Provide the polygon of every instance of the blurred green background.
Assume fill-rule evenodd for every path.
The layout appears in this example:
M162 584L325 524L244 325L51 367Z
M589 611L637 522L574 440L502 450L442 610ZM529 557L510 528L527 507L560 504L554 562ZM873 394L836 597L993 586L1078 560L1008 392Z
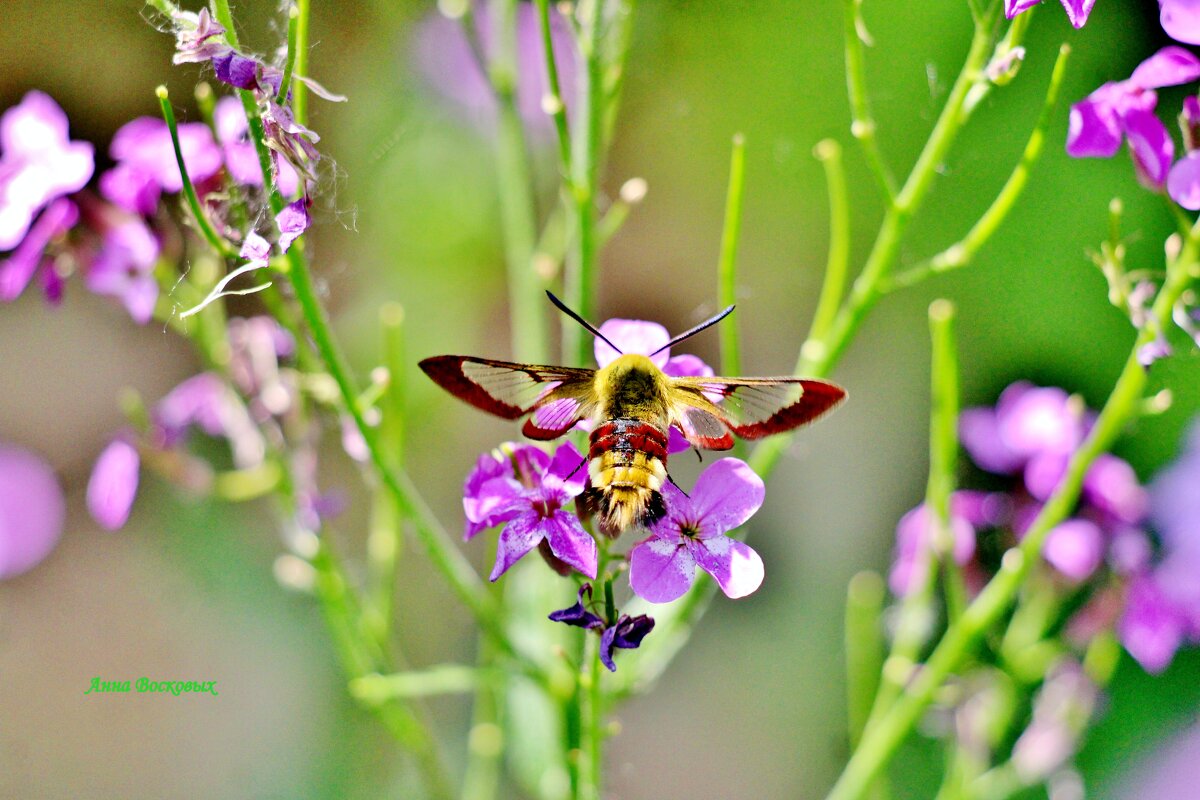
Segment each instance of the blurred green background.
M1075 162L1063 153L1068 103L1130 69L1162 43L1155 4L1101 0L1084 31L1073 31L1055 2L1037 11L1019 80L988 98L957 145L903 257L911 263L956 240L986 207L1025 145L1059 41L1076 48L1045 154L1019 207L971 268L888 298L877 308L835 375L853 398L843 410L802 436L774 476L752 539L769 571L762 590L742 602L720 600L654 693L625 705L609 759L610 796L637 799L820 797L846 756L840 623L846 579L861 569L886 570L895 521L923 495L927 459L928 359L925 307L937 296L959 303L964 406L988 403L1013 379L1061 385L1098 407L1119 370L1134 332L1106 300L1104 282L1085 254L1104 237L1109 198L1125 201L1131 264L1155 267L1171 222L1160 199L1137 187L1128 158ZM63 479L72 506L64 542L40 568L0 586L0 797L412 797L404 759L380 726L346 698L317 606L275 585L271 563L282 547L267 504L231 508L196 501L153 479L145 481L131 523L120 534L101 533L81 509L90 464L120 420L116 393L131 385L152 401L197 367L186 346L154 324L138 330L120 308L72 284L63 308L48 309L34 291L0 311L0 438L45 453ZM748 374L787 372L811 317L825 258L828 216L815 142L833 136L845 145L855 218L853 257L862 261L881 211L872 184L848 135L839 1L662 1L638 3L625 92L604 185L611 195L628 177L646 178L650 193L603 255L601 315L653 319L681 331L716 306L715 272L731 135L744 131L749 147L738 310ZM405 305L412 360L446 351L508 357L503 265L491 140L435 95L412 67L411 35L432 4L407 2L314 3L312 75L350 102L314 105L312 123L338 172L319 200L309 246L341 334L364 372L376 362L376 310L392 299ZM114 130L134 116L157 113L153 88L164 81L181 107L199 75L195 66L171 67L172 39L149 25L136 1L10 2L0 11L0 108L38 87L54 96L71 118L73 138L93 140L101 157ZM970 23L966 2L868 2L864 14L877 44L867 53L883 150L899 171L911 164L966 51ZM1195 722L1200 658L1187 652L1161 678L1148 679L1127 657L1079 763L1095 797L1141 797L1154 750ZM449 529L458 528L460 483L476 454L517 430L447 399L413 370L411 472ZM400 575L401 634L415 664L470 658L474 640L467 615L411 547ZM1146 480L1175 453L1183 426L1200 407L1200 358L1193 352L1156 365L1152 385L1172 384L1177 402L1168 414L1140 422L1118 449ZM221 696L82 695L92 677L217 680ZM234 8L246 45L265 53L280 40L275 3L247 0ZM916 744L897 761L900 797L929 798L937 748ZM464 701L440 700L431 705L452 757L460 760L469 711ZM357 476L330 447L327 484L354 487ZM351 513L336 525L349 550L361 544L362 517ZM484 573L494 552L483 536L465 549ZM715 362L716 337L707 334L690 349ZM1200 747L1192 736L1190 765L1200 786ZM552 175L552 152L536 153L542 175ZM1176 108L1182 93L1166 91L1162 107ZM542 208L553 201L553 184L545 181Z

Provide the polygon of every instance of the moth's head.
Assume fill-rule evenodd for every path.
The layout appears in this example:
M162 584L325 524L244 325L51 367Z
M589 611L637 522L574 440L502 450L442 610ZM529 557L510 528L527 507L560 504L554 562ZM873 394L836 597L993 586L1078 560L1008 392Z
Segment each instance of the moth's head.
M653 376L662 374L661 370L647 356L638 354L622 354L601 371L607 374L610 380L626 376L632 373L643 373Z

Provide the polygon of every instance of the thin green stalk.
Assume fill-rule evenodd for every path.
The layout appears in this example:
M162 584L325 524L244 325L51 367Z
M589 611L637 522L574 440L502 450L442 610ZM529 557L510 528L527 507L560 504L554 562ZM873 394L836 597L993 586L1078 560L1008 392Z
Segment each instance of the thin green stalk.
M1044 145L1046 134L1065 74L1070 51L1069 45L1063 43L1059 50L1039 117L1018 162L1004 185L990 206L962 239L931 258L897 275L888 283L887 290L910 286L932 275L966 266L1000 226L1014 206L1027 184L1030 171L1040 156Z
M848 91L852 115L851 133L859 142L881 191L889 202L896 198L896 182L880 151L876 135L876 123L870 107L869 93L866 82L863 47L865 28L861 14L862 0L843 0L844 22L845 57Z
M1147 373L1138 360L1138 350L1155 338L1150 325L1140 332L1113 389L1092 430L1070 461L1063 479L1032 524L1021 543L1004 554L1000 570L956 622L951 623L924 666L903 694L877 724L868 728L861 743L828 796L828 800L852 800L863 797L875 776L881 771L910 732L946 678L957 668L1008 610L1029 573L1040 557L1042 545L1051 529L1068 516L1078 500L1085 472L1099 455L1108 450L1129 421L1139 413L1141 397L1147 381ZM1159 325L1168 325L1172 307L1193 279L1200 232L1199 226L1193 228L1179 256L1169 264L1166 280L1150 312Z
M885 214L879 233L861 272L825 338L807 340L801 348L795 374L816 377L826 377L838 361L867 314L882 295L883 284L894 264L910 220L923 201L938 171L961 127L961 111L970 87L977 81L989 50L990 36L987 28L977 26L963 66L929 137L903 187ZM754 449L749 462L757 473L764 476L770 473L791 442L792 434L783 434L766 439Z
M821 162L825 172L830 212L830 226L828 254L824 280L808 337L808 341L821 341L827 335L844 295L849 262L850 246L850 216L845 174L842 161L841 147L834 139L824 139L815 146L814 155Z
M277 105L284 105L287 99L290 86L297 53L298 43L299 10L296 5L291 5L288 12L287 45L284 68L278 93L276 99Z
M549 13L549 0L535 0L538 16L549 93L543 99L543 109L549 113L553 120L559 147L559 156L565 175L570 172L571 152L570 135L552 40Z
M594 318L596 307L597 218L596 189L603 109L603 95L601 84L599 42L603 2L594 0L587 5L591 13L585 22L578 42L582 67L579 71L580 85L577 122L573 132L569 189L574 211L574 246L569 253L565 285L566 303L588 320ZM590 360L591 342L582 329L572 321L566 319L563 324L563 354L568 363L583 365Z
M852 577L848 585L845 618L848 732L851 747L857 746L867 721L877 691L884 658L883 622L882 615L886 592L882 578L875 572L861 572Z
M936 300L929 306L929 319L932 343L931 386L930 467L925 501L928 509L932 535L930 545L943 571L948 617L952 622L960 616L966 601L965 582L954 556L955 544L951 520L951 497L956 485L958 442L957 432L959 401L958 361L954 328L955 307L947 300Z
M580 774L578 800L599 800L602 795L602 753L604 734L602 727L603 719L602 665L599 656L600 639L589 635L587 639L595 644L588 648L589 673L583 678L582 729L582 745L580 753Z
M499 107L497 161L501 216L508 276L510 306L512 310L512 345L514 358L540 363L546 361L547 337L543 285L534 268L533 256L537 235L531 173L524 129L516 104L515 4L507 0L499 6L502 12L496 22L499 29L495 59L487 66Z
M500 692L500 675L492 675L484 679L476 681L472 712L472 720L467 742L467 764L463 781L462 800L491 800L496 797L500 781L504 748L503 728L500 722L501 697ZM482 635L479 642L476 674L489 675L486 671L496 656L495 647Z
M480 682L494 679L496 675L491 672L475 667L449 663L436 665L420 670L411 670L389 674L367 674L353 681L351 685L351 695L366 703L380 703L393 698L403 699L465 693L474 690Z
M740 132L732 138L729 180L726 199L725 212L718 267L719 307L726 307L736 303L737 287L736 263L741 226L744 190L745 160L745 137ZM742 375L739 330L736 319L728 321L718 327L722 375Z
M218 254L226 258L231 258L237 255L232 248L217 234L201 208L195 189L187 169L182 153L175 116L169 100L168 89L164 86L158 86L156 91L163 117L169 129L177 165L180 171L184 194L195 223L205 239Z
M296 40L294 70L294 74L301 77L308 77L310 0L296 0ZM308 86L302 81L296 81L292 91L292 109L295 120L302 125L307 125Z

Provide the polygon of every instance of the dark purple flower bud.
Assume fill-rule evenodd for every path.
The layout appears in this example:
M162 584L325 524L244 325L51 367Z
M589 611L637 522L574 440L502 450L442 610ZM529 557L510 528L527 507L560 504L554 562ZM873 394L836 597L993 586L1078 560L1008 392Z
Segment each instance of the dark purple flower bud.
M249 90L258 88L258 72L260 65L257 60L245 56L233 50L229 50L213 57L211 62L217 79L236 88Z
M645 614L634 617L623 615L619 618L616 624L604 630L601 636L600 650L599 654L601 662L612 672L616 672L616 666L613 660L613 652L614 648L629 649L634 649L638 647L646 635L654 628L655 620Z
M584 596L585 592L590 600L592 593L592 584L585 583L579 588L577 603L570 607L553 612L547 617L552 621L558 622L587 629L602 630L605 626L604 621L597 615L587 610L585 606Z
M93 147L90 143L70 141L68 134L68 120L61 108L47 94L31 90L18 105L7 109L0 117L0 246L0 252L11 250L21 243L39 210L56 198L81 189L92 176L94 165Z
M62 491L53 470L40 457L29 451L12 445L0 444L0 580L17 576L31 569L47 557L56 545L61 535L65 517L65 503Z
M140 457L135 446L122 438L116 438L101 453L93 469L87 488L87 506L92 516L100 525L109 530L116 530L123 527L129 516L139 482Z

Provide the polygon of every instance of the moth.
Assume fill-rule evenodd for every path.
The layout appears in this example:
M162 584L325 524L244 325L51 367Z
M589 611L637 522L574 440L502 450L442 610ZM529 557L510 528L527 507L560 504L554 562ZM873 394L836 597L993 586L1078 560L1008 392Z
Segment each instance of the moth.
M730 306L712 318L675 337L651 356L624 353L602 369L534 365L457 355L436 356L422 360L418 365L433 381L459 399L501 418L515 420L528 415L521 432L534 440L550 440L564 435L582 420L591 423L587 460L589 485L580 500L599 515L603 527L614 537L634 524L649 526L666 514L661 489L667 479L668 433L673 425L695 449L728 450L734 446L734 435L751 440L790 430L813 421L838 405L847 395L841 387L825 381L790 377L668 377L650 358L723 320L735 307ZM617 352L622 352L596 328L547 291L553 304Z

